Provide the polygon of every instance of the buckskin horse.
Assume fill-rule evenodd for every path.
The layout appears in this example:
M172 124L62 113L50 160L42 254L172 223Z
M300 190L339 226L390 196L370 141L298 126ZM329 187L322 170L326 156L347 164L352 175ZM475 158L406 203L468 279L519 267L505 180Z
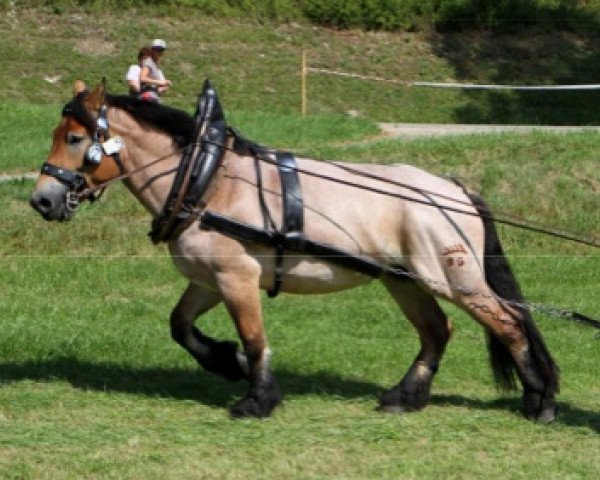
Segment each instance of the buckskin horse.
M111 182L121 180L153 216L153 241L167 241L174 264L190 282L169 317L172 338L190 353L203 368L231 380L248 379L248 393L230 408L232 417L268 417L282 398L270 366L270 353L261 312L260 289L301 294L335 292L379 279L419 334L420 351L400 382L381 396L378 410L395 413L421 410L429 401L431 384L452 331L451 323L434 297L444 298L461 308L485 328L495 381L502 387L515 387L515 372L523 387L524 416L540 422L551 422L556 416L555 396L559 387L559 373L528 310L519 306L523 299L499 241L490 211L481 198L458 185L409 165L346 164L283 156L242 139L234 130L223 127L225 121L213 91L210 118L199 119L208 106L199 104L196 117L171 107L107 93L104 81L91 91L77 81L73 98L65 107L30 203L47 220L70 220L79 201L90 198ZM212 339L195 326L197 318L223 301L236 327L243 349L235 342ZM296 209L296 223L284 218ZM208 161L194 164L189 158L201 158ZM206 184L192 196L198 182ZM212 170L208 177L201 170Z

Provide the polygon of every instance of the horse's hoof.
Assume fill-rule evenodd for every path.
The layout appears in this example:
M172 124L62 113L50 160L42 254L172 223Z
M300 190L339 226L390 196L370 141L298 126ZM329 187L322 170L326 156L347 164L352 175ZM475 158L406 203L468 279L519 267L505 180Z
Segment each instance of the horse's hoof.
M272 380L269 384L258 389L253 389L243 398L237 402L231 407L230 412L232 418L246 418L248 417L263 418L269 417L274 408L281 403L281 395L276 383Z
M263 418L268 416L271 412L265 412L263 408L262 410L259 403L256 399L249 397L245 397L237 402L231 407L230 412L232 418L245 418L250 417Z
M535 422L542 424L548 424L553 422L556 418L556 409L546 409L539 413L534 415L530 414L525 414L526 418Z
M230 412L231 417L235 419L252 417L255 418L266 418L270 416L272 411L279 403L279 401L275 402L262 402L255 398L247 396L237 402L231 407Z
M538 423L547 424L553 422L556 418L556 407L553 406L552 408L543 409L538 415L535 419Z
M402 385L393 388L382 395L380 399L380 404L377 410L381 412L392 413L397 414L418 411L423 409L427 404L429 400L429 391L423 388L410 392L405 391Z
M523 397L524 407L524 415L529 419L544 424L552 423L556 418L557 408L555 404L554 398L544 398L541 394L533 392L526 392Z

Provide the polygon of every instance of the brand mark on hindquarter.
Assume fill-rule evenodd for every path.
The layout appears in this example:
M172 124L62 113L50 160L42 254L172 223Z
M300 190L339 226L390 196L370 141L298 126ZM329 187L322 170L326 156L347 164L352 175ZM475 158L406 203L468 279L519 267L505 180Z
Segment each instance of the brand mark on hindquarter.
M457 253L467 254L467 252L463 244L458 243L444 248L441 255L445 256Z

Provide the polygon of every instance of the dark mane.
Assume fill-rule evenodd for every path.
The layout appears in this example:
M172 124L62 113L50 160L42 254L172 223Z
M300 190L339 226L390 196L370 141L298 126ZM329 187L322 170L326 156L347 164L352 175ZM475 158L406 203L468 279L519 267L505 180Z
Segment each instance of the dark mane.
M192 116L185 112L175 108L137 99L133 97L125 95L108 95L106 104L126 111L136 119L170 135L179 147L183 147L192 141L194 130L194 120Z

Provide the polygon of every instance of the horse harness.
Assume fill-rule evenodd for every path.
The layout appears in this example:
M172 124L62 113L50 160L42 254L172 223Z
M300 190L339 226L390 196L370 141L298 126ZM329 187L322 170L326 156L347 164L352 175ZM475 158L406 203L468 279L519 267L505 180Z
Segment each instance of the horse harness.
M154 243L172 240L200 218L203 228L219 230L217 223L211 223L215 217L205 209L211 193L210 187L222 163L228 139L233 139L232 150L239 154L254 156L255 162L259 199L266 229L270 229L273 236L272 243L276 251L276 264L273 288L268 291L270 297L275 297L281 289L283 273L282 265L288 238L303 236L304 213L301 188L298 176L295 157L288 152L271 152L264 147L243 138L233 129L227 127L222 109L214 87L207 79L198 100L195 116L195 125L194 142L184 151L169 194L161 212L154 220L149 235ZM258 158L269 154L274 153L281 182L283 202L283 215L281 229L277 228L265 201ZM237 230L229 235L240 234Z
M347 252L330 245L307 239L304 234L303 201L296 160L292 154L270 150L240 136L238 132L227 126L215 90L207 79L199 98L195 118L195 142L185 149L168 198L159 216L153 221L150 235L154 243L174 239L195 221L199 219L199 228L214 231L235 239L263 244L275 248L275 271L273 287L267 291L270 297L275 297L282 288L283 262L285 252L305 254L376 279L384 275L405 281L429 281L411 273L401 266L385 266L367 257ZM106 105L102 105L95 119L82 105L83 92L63 107L62 116L76 117L92 134L92 143L86 151L82 166L74 171L45 162L40 173L56 178L68 187L67 207L74 210L82 197L93 201L101 196L108 184L138 172L125 172L119 153L124 145L120 138L110 136ZM210 194L209 188L222 162L225 150L232 150L241 155L254 156L257 176L257 188L265 228L259 228L204 209ZM278 230L265 201L260 170L261 161L276 165L280 176L282 193L282 227ZM119 176L96 187L89 187L83 174L87 167L99 166L104 156L111 157L119 169ZM568 318L600 329L600 322L579 313L555 308L506 301L516 307L543 312L550 315ZM540 228L529 229L596 246L594 242L587 242L572 236L563 235ZM523 224L504 219L502 223L525 228ZM233 147L224 145L233 138ZM157 163L168 157L162 157L151 163Z
M153 222L149 235L154 243L174 239L194 222L199 220L199 228L214 231L238 240L263 244L275 248L275 268L273 286L267 292L270 297L275 297L281 290L283 278L283 262L286 251L310 255L375 278L387 273L400 278L407 278L397 269L389 269L370 259L340 250L332 246L310 240L304 234L304 204L296 159L292 153L271 150L244 138L235 130L227 126L216 92L207 79L198 100L195 116L195 141L182 153L182 159L163 209ZM263 218L263 229L247 224L205 209L211 193L210 187L222 163L224 152L229 149L237 153L254 157L259 201ZM276 164L280 179L282 200L282 223L278 229L265 201L260 168L261 160Z
M273 286L267 292L270 297L275 297L281 290L283 278L283 262L286 252L306 254L374 278L387 274L402 279L408 279L403 268L391 268L380 264L369 258L344 251L330 245L308 239L304 234L304 204L296 159L292 153L271 150L244 138L235 130L226 125L225 118L214 87L207 79L198 100L195 117L194 142L184 149L178 169L163 209L153 221L149 235L154 243L173 240L195 222L199 220L199 229L215 231L238 240L258 243L275 248L275 268ZM83 173L87 167L100 165L104 155L112 157L121 172L117 179L126 177L119 152L124 145L119 137L110 137L107 107L103 104L96 119L81 105L82 93L63 107L62 116L73 116L92 132L92 143L85 153L83 166L76 170L70 170L47 163L42 165L42 173L54 177L69 188L67 203L72 202L73 210L81 198L98 199L106 186L100 187L100 194L85 194L97 190L89 187ZM257 177L257 187L260 206L263 217L263 228L256 227L205 209L226 150L233 150L236 154L254 157ZM276 165L280 177L282 201L282 217L281 228L277 227L265 200L261 176L260 165L263 161Z

